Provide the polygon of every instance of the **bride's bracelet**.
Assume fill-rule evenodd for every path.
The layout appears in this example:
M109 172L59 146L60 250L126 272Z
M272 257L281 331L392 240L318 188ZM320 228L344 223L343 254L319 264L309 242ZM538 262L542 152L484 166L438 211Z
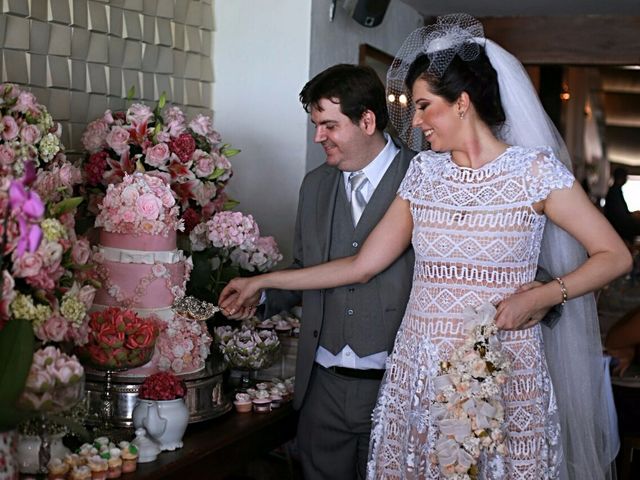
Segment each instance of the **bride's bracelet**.
M560 277L556 277L555 280L559 283L562 295L562 301L559 305L565 305L568 299L568 293L564 282L562 278Z

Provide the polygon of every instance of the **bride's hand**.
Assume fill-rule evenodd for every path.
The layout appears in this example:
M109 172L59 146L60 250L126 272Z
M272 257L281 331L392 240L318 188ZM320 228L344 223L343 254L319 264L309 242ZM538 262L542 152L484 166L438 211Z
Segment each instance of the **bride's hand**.
M225 286L220 295L218 305L229 318L241 319L253 315L257 306L260 295L260 288L255 278L247 278L237 277L232 280ZM248 315L249 311L252 314Z
M548 308L539 309L536 305L534 296L532 290L543 285L541 282L534 281L522 286L512 295L506 298L497 306L496 320L496 325L503 330L520 330L529 328L535 325L546 316L549 310Z

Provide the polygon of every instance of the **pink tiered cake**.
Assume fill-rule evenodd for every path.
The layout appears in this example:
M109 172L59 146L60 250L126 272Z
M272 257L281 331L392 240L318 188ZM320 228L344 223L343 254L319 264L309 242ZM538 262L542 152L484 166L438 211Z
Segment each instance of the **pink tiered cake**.
M99 309L114 306L133 309L141 316L157 316L163 324L154 355L150 363L142 367L130 370L126 374L133 376L149 375L158 371L170 370L177 374L187 374L203 369L211 340L205 326L176 314L170 306L183 296L192 265L190 258L186 258L176 245L176 230L182 229L182 223L178 219L178 211L170 189L161 178L139 173L124 177L122 184L110 185L100 208L100 213L96 220L96 227L100 227L99 245L95 248L94 259L102 285L95 295L94 308Z

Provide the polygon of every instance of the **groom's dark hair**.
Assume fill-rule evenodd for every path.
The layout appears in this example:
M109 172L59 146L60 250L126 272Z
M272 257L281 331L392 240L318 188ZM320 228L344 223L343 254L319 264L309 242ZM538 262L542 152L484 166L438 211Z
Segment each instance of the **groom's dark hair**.
M388 123L388 113L386 105L386 98L384 86L376 73L371 67L347 64L337 64L323 71L310 80L303 88L298 96L307 114L311 107L318 109L320 100L325 99L339 104L342 113L349 118L354 124L358 124L364 112L368 109L375 114L377 130L383 131Z

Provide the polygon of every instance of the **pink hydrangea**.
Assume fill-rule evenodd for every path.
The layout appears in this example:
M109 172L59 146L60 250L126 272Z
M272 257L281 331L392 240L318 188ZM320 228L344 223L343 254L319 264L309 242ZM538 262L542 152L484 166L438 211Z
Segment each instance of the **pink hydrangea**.
M226 211L215 214L210 221L207 222L209 232L208 237L212 245L219 248L228 248L248 246L252 245L259 236L259 231L258 226L251 215L245 215L240 212L232 211Z

